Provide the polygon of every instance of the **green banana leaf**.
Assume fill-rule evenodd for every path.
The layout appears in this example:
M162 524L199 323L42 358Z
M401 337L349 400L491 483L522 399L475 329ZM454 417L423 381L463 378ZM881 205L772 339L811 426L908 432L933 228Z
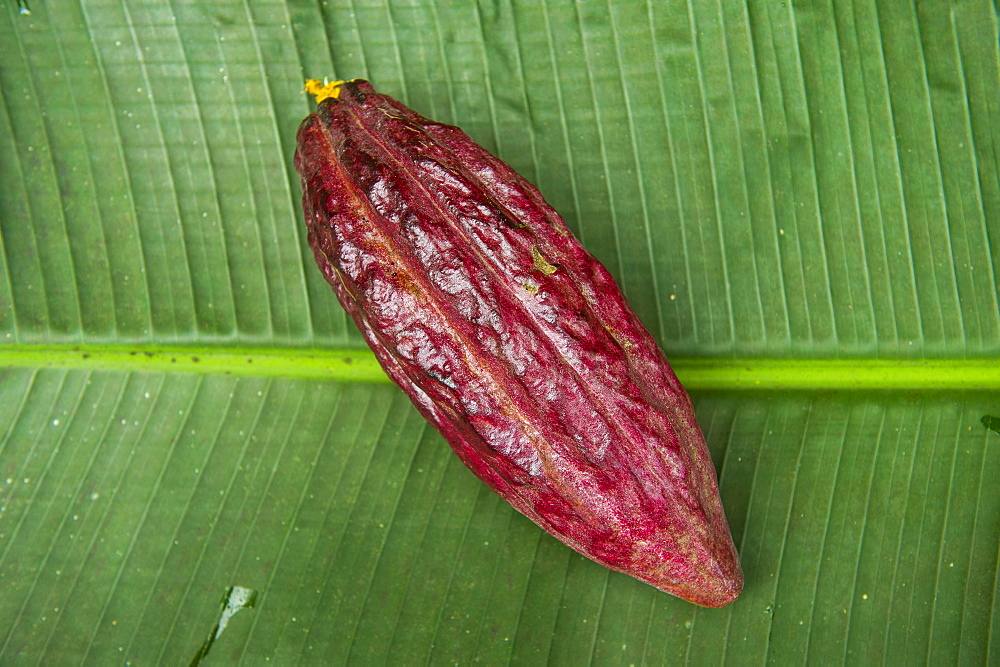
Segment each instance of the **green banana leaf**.
M917 4L892 0L704 2L558 0L499 2L86 0L62 3L5 1L0 14L0 663L118 663L521 664L1000 663L1000 307L1000 21L995 4L977 0ZM743 597L724 609L700 609L586 560L538 529L473 477L377 367L315 266L305 240L293 154L297 124L315 105L301 90L304 77L363 78L429 117L458 125L533 181L618 281L689 387L719 473L722 497L747 578Z

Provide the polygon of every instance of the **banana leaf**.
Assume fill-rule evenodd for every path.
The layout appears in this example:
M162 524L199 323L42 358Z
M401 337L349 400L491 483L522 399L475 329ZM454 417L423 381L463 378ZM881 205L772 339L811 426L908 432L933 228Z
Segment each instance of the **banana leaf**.
M995 4L971 0L913 4L883 0L732 3L534 0L478 3L369 0L305 2L30 1L0 7L0 663L29 663L522 664L1000 663L1000 282L1000 21ZM721 493L748 583L740 600L723 609L700 609L586 560L548 536L477 481L378 368L316 268L307 245L292 157L297 125L315 104L301 90L304 78L363 78L430 118L458 125L532 181L613 274L688 386L719 473Z

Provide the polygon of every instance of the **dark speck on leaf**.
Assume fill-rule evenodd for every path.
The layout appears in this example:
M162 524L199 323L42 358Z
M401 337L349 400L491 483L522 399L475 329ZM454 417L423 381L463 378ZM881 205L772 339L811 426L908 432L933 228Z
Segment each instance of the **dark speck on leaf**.
M197 363L201 360L196 356L192 356L191 358L192 362Z
M1000 416L990 415L985 415L980 419L983 426L999 434L1000 434Z

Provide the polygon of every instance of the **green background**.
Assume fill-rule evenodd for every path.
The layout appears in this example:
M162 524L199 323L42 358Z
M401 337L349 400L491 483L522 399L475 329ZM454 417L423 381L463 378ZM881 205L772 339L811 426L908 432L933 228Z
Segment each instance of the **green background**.
M421 2L134 1L32 2L29 16L8 0L0 13L0 662L177 664L192 658L218 618L220 597L232 584L259 590L256 608L239 612L212 648L207 662L623 664L976 663L1000 662L1000 437L979 422L1000 410L1000 36L997 6L983 0L946 2L637 1ZM472 476L397 389L372 372L371 356L315 267L305 237L293 156L296 126L314 105L301 89L303 77L363 78L429 117L457 124L531 180L612 272L689 387L720 475L721 492L748 582L741 600L720 611L697 608L583 559L525 520Z

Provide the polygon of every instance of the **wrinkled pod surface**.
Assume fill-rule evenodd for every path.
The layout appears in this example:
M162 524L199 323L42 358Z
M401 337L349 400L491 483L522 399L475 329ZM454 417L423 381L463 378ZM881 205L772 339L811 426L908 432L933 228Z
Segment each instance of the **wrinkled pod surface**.
M299 127L295 163L301 178L309 241L320 269L386 371L473 472L515 508L565 544L594 561L698 605L720 608L738 598L744 580L719 495L715 470L688 397L656 343L633 312L607 270L588 253L533 186L456 127L434 122L375 90L366 80L327 85L327 96Z

